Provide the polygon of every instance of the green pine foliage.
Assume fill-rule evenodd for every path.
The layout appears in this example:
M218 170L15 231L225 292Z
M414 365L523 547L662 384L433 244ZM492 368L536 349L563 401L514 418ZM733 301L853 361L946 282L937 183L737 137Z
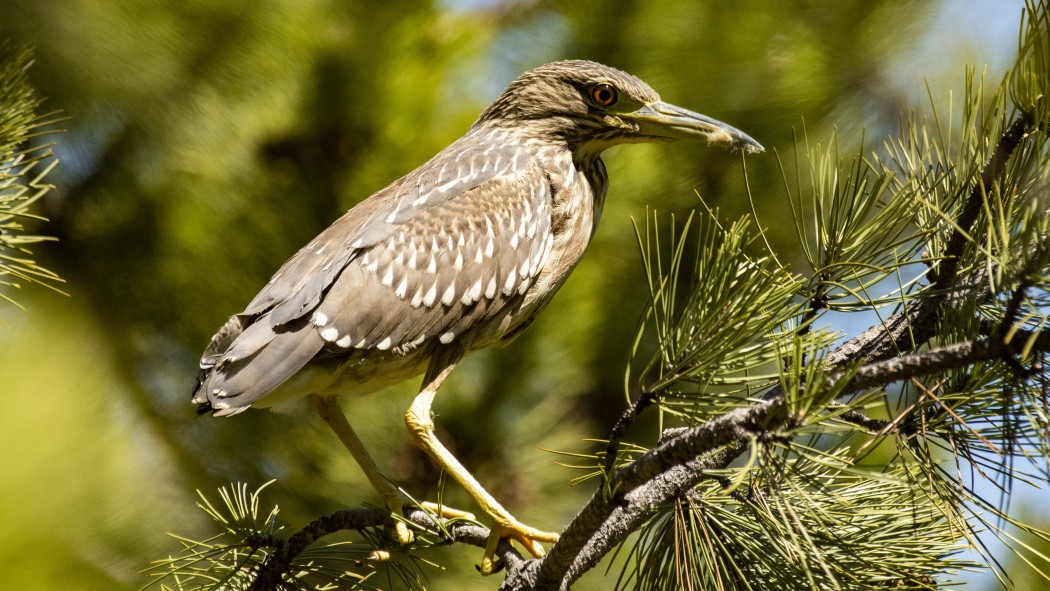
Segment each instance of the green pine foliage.
M18 305L9 292L26 284L35 283L53 288L62 281L56 274L40 266L33 258L29 246L49 239L26 230L44 219L36 213L37 201L51 189L45 179L57 162L52 155L49 145L35 143L57 119L53 114L40 115L36 112L41 102L34 94L28 82L27 71L33 60L28 48L15 46L4 41L0 46L0 298L14 305Z
M931 95L931 115L906 117L901 134L877 150L842 159L834 137L827 148L802 139L783 177L804 264L801 280L790 274L751 226L762 227L762 214L728 225L709 210L699 232L703 247L684 257L690 225L667 241L642 240L654 300L643 326L658 344L654 359L636 359L638 389L684 426L699 425L732 407L781 396L788 419L749 441L722 470L708 472L709 480L661 509L625 548L628 557L618 583L622 589L936 589L955 581L963 569L991 568L1005 588L1015 587L1008 570L985 546L990 534L1050 582L1050 559L1031 542L1050 543L1050 534L1009 514L1006 497L1017 482L1046 483L1050 423L1047 326L1050 309L1050 149L1047 141L1050 20L1045 2L1028 6L1017 66L991 90L969 69L961 107ZM985 338L1025 342L1013 352L919 371L902 380L888 379L873 388L852 388L859 366L877 360L859 355L830 357L843 314L866 313L876 331L894 314L930 301L941 301L932 329L913 326L893 353L904 355ZM685 284L690 294L685 302L674 301ZM979 561L961 555L966 548L976 550ZM734 340L723 338L713 326L731 332ZM744 277L744 287L725 290Z

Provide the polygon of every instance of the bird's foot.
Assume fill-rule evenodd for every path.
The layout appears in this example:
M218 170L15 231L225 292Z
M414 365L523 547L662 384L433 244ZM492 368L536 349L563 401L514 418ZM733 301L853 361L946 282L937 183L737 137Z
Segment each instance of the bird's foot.
M410 527L409 523L400 518L404 513L405 509L417 508L427 513L435 519L462 519L476 521L475 515L469 512L456 509L438 503L428 502L417 502L406 495L387 500L387 506L395 517L393 524L393 538L399 546L405 546L411 544L416 537Z
M499 541L505 539L518 542L522 547L534 557L542 557L545 553L542 543L554 544L559 540L559 534L539 530L525 525L508 515L493 516L496 522L491 529L481 564L477 566L480 573L485 576L498 572L502 567L495 555Z

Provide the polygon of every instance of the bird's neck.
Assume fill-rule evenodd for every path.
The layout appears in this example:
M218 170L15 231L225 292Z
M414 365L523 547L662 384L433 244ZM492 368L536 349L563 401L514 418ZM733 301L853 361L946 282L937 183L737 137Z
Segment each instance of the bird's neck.
M533 153L539 162L543 162L552 194L551 215L551 226L553 242L533 292L542 294L557 291L580 260L595 231L601 213L606 191L606 173L604 165L600 159L596 158L578 161L572 152L563 147L542 149ZM527 295L526 306L530 305Z
M517 129L508 129L503 133L527 148L535 162L541 163L548 177L553 201L551 211L551 222L556 238L564 230L574 244L564 244L568 256L579 257L596 229L605 200L607 185L607 175L605 166L600 157L601 149L594 149L593 143L571 143L561 134L546 134L532 135Z

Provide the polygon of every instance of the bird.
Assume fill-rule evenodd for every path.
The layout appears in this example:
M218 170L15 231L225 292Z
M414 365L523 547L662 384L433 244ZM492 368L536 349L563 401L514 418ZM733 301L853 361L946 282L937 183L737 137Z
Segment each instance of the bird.
M404 417L411 439L465 489L493 523L480 570L487 575L499 568L493 556L499 539L515 540L536 558L559 536L519 523L436 438L431 408L441 384L465 354L508 342L520 335L543 311L580 260L598 225L609 183L601 152L619 144L686 140L754 153L764 150L756 140L725 123L666 102L644 81L618 69L587 60L564 60L534 68L514 80L461 137L414 170L357 204L286 261L242 312L233 315L215 334L203 353L192 399L199 412L228 417L253 407L271 407L306 397L352 455L391 512L399 516L411 501L384 476L338 405L338 394L365 395L422 374L422 386ZM399 542L411 542L411 532L398 530Z

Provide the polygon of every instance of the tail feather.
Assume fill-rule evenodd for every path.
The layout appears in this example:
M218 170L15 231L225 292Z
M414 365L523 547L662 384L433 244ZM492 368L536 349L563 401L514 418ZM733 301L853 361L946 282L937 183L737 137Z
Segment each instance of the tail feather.
M299 321L278 331L271 325L268 314L264 314L249 325L243 326L243 318L233 317L217 334L202 359L201 370L192 401L198 404L198 414L209 412L217 416L225 416L242 412L279 386L310 362L326 344L309 322ZM231 326L236 318L240 326Z

